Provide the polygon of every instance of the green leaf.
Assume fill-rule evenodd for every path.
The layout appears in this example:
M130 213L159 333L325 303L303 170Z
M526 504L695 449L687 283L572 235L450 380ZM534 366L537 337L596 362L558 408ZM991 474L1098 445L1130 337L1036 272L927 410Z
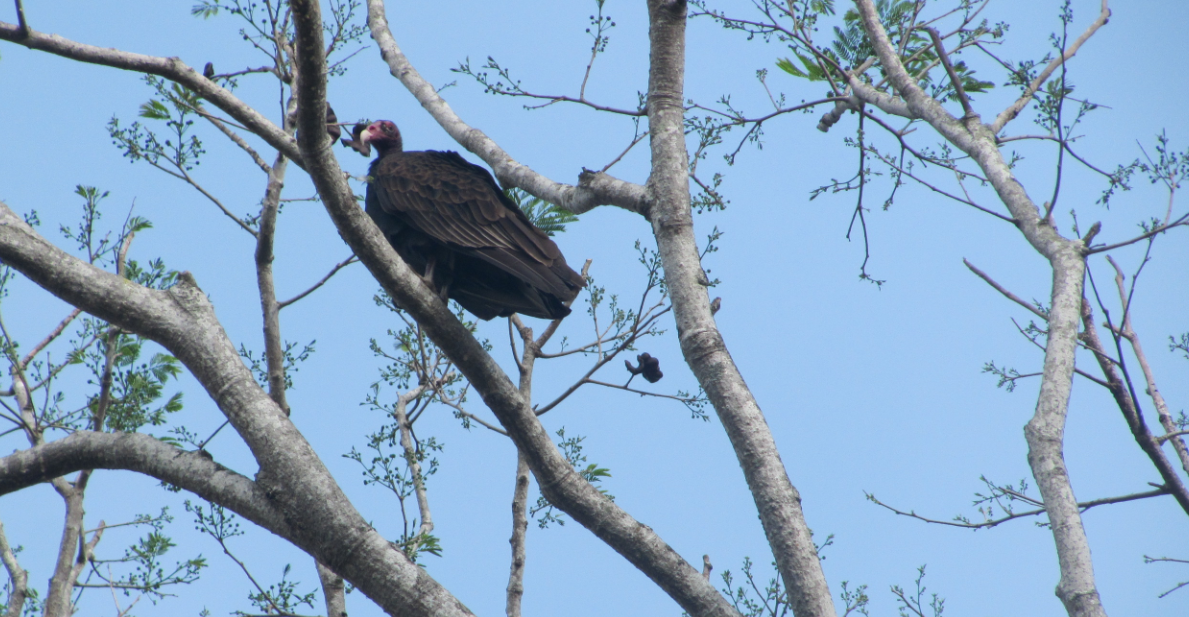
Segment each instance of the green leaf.
M521 189L514 188L503 191L505 195L516 204L519 208L534 225L550 236L564 231L566 225L577 221L578 217L570 211L531 195Z
M194 5L191 9L191 14L206 19L217 15L220 8L217 3L213 4L209 2L203 2L202 4Z
M169 120L169 109L161 102L154 99L140 106L139 116L146 118L160 120Z
M800 78L805 78L811 81L821 81L825 79L825 73L817 63L812 59L797 52L796 57L804 68L804 71L797 67L792 61L787 58L782 58L777 61L777 66L786 72Z
M777 67L786 72L796 77L804 78L808 78L808 75L799 69L787 58L782 58L777 60Z

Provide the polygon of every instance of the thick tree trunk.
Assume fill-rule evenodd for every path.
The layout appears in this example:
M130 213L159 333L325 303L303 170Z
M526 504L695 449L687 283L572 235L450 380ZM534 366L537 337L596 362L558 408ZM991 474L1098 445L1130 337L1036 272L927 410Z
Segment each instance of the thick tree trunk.
M707 290L708 278L702 269L695 238L690 203L687 149L685 145L683 94L686 6L682 1L649 0L651 57L648 108L653 168L647 187L650 198L648 216L659 248L683 354L707 394L727 432L758 509L763 528L789 592L789 599L797 617L833 617L835 613L829 589L801 507L801 497L790 481L765 418L732 359L712 317Z

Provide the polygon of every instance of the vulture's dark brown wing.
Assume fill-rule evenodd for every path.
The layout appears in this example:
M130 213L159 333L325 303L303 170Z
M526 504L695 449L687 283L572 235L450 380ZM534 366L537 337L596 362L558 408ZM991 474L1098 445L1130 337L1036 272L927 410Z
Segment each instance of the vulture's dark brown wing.
M552 295L563 302L574 298L584 283L580 275L569 267L557 246L545 233L534 227L524 214L504 196L489 173L453 152L424 151L420 152L395 152L378 159L371 167L368 207L377 207L400 223L425 234L460 254L478 258L518 278L538 290Z

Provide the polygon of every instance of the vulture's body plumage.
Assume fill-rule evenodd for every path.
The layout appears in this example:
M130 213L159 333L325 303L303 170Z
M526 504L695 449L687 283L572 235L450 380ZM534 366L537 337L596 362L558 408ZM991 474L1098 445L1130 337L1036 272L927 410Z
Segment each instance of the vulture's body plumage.
M403 151L400 135L393 122L382 121L371 124L347 144L368 155L369 145L377 148L379 155L370 168L365 208L401 258L444 298L449 297L480 319L520 314L547 319L563 318L571 312L567 305L586 283L568 264L555 243L532 223L514 203L506 197L487 170L468 162L455 152Z

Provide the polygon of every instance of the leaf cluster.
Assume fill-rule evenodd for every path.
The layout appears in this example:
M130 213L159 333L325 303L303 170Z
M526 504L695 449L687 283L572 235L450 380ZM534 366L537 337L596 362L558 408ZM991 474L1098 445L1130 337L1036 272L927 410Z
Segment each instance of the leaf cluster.
M533 224L551 237L565 231L565 226L578 221L577 215L561 207L530 194L519 188L504 189L504 194L520 209Z
M603 479L611 477L610 470L599 466L595 463L588 463L587 457L583 452L583 442L586 438L582 436L566 436L565 428L561 426L556 433L558 438L557 445L566 460L582 478L591 484L604 496L613 501L614 497L602 484ZM555 508L544 495L539 495L536 504L528 510L529 516L534 517L540 529L545 529L554 523L564 527L566 520L565 515Z

